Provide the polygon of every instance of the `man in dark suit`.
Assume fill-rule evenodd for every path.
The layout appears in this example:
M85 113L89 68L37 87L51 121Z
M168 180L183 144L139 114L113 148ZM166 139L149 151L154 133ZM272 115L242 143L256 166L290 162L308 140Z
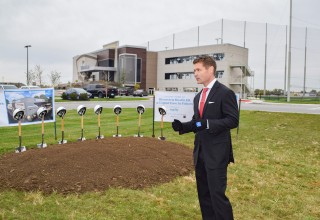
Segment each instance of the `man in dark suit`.
M233 213L231 204L225 194L227 183L227 167L230 162L234 162L231 139L230 129L237 127L239 119L238 106L234 92L216 80L215 76L216 66L215 60L212 57L204 55L199 57L193 61L194 67L194 75L198 84L203 84L205 88L194 97L194 114L191 121L183 123L175 119L172 125L173 129L181 134L191 132L195 132L194 151L194 158L195 172L197 184L198 196L203 219L213 219L217 220L226 219L233 219Z

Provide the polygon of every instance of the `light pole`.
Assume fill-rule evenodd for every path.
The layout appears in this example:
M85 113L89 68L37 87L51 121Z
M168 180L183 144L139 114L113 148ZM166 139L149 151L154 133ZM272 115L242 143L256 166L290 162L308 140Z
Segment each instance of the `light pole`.
M30 45L26 45L25 48L27 48L27 85L29 85L29 79L28 66L28 48L32 46Z

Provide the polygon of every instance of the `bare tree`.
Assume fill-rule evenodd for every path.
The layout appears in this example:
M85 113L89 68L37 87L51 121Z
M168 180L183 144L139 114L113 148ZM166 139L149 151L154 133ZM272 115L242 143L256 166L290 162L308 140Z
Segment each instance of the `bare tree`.
M56 71L55 69L53 72L52 70L50 74L48 74L48 76L52 86L54 87L60 83L61 73Z
M29 70L28 73L26 71L25 73L27 77L27 85L32 85L32 84L35 80L36 76L35 78L35 72L33 70Z
M40 87L42 85L43 81L42 82L42 77L44 70L41 69L40 65L36 65L34 68L34 72L35 78L39 83Z

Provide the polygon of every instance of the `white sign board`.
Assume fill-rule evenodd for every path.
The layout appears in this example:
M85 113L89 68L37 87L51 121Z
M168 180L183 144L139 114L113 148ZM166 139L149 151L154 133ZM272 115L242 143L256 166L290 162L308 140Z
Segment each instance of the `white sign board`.
M236 97L236 100L238 105L238 109L239 109L240 101L240 93L235 93Z
M161 121L161 116L159 112L159 107L165 106L166 110L166 114L163 119L166 122L171 122L175 119L177 119L181 121L182 122L186 122L191 120L193 115L193 100L195 96L198 93L181 92L183 93L176 92L172 92L156 91L155 94L155 106L154 111L155 117L155 121Z
M14 126L18 125L18 121L13 119L13 114L14 110L19 108L25 112L22 120L21 121L22 124L33 124L40 123L43 121L37 117L37 110L41 107L47 108L48 113L43 120L46 122L51 122L55 121L54 106L54 90L51 88L47 89L24 89L8 90L0 91L0 126Z

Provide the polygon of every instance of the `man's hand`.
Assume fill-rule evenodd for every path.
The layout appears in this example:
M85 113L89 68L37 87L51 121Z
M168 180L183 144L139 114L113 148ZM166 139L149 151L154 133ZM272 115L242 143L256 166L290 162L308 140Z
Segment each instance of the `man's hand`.
M195 131L195 133L203 130L207 128L207 120L205 119L201 119L197 120L193 120L192 129L194 133Z
M183 125L182 124L179 120L175 119L174 120L172 123L172 127L174 131L182 131L183 129Z

